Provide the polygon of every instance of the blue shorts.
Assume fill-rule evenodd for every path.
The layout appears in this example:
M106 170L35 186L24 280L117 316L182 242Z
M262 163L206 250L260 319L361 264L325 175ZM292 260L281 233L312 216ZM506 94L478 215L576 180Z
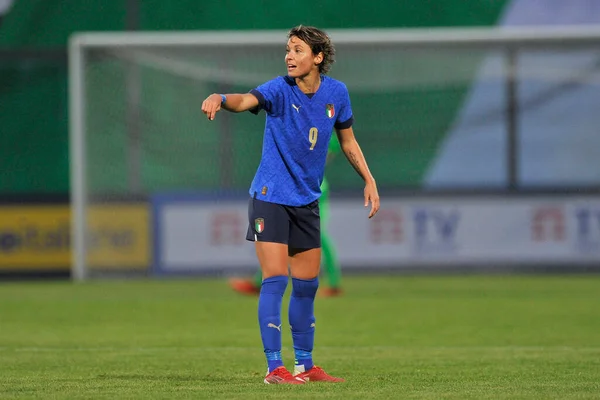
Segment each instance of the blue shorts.
M286 244L291 248L304 249L321 248L321 243L319 205L318 199L305 206L296 207L267 202L250 197L248 211L249 224L246 239L252 241L272 242Z

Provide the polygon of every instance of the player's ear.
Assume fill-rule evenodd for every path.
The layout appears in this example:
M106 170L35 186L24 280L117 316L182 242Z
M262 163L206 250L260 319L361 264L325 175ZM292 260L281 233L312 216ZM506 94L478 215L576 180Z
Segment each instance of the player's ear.
M322 63L324 59L324 55L323 52L319 52L318 54L314 56L314 61L315 65L318 65Z

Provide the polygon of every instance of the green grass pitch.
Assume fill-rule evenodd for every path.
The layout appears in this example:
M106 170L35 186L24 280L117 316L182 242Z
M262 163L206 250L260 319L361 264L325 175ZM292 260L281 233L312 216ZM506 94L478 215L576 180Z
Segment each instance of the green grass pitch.
M256 299L231 292L224 280L99 281L82 284L63 282L0 283L0 399L15 399L401 399L600 399L600 276L594 275L525 275L449 276L345 277L345 295L339 298L318 298L316 305L317 327L315 362L331 373L348 379L344 384L310 383L302 386L264 385L262 381L266 368L256 321ZM288 368L294 363L287 318L288 288L283 311L283 354Z

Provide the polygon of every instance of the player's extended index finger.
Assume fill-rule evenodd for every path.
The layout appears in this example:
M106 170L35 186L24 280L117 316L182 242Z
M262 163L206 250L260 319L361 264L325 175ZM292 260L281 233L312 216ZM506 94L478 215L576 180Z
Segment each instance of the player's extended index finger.
M218 103L217 105L212 105L211 108L210 116L210 120L214 120L215 117L217 112L221 109L221 107Z

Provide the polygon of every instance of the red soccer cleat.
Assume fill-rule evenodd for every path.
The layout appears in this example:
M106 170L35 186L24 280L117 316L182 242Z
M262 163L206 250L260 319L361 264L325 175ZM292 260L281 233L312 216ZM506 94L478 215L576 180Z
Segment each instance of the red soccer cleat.
M246 295L256 295L260 294L260 287L255 286L255 285L251 280L247 279L231 278L229 281L231 288L237 292Z
M324 288L321 290L319 292L322 297L334 297L342 295L342 289L338 287L332 287L330 288Z
M264 382L266 384L303 384L306 382L302 378L297 376L293 376L284 366L282 366L275 369L266 375Z
M338 382L345 382L345 379L332 376L328 374L321 368L315 365L309 370L304 372L302 371L303 367L299 368L295 367L295 371L294 376L300 377L307 382L311 381Z

